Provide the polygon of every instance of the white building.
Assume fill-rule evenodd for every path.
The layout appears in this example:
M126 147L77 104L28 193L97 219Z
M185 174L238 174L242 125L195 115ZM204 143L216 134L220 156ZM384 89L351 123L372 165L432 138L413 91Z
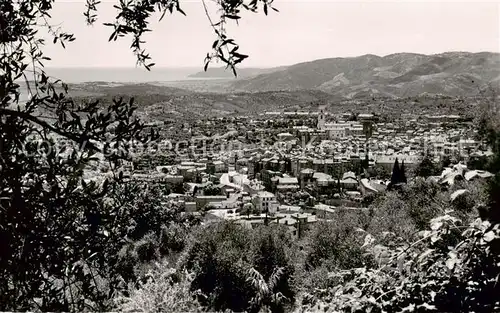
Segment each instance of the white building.
M317 128L326 132L329 139L338 138L345 138L349 136L364 136L364 129L362 124L358 122L353 121L332 123L326 123L325 115L323 110L321 110L318 116Z
M268 212L272 214L276 213L278 209L279 205L274 194L266 191L260 191L254 196L253 201L254 204L257 209L262 212Z

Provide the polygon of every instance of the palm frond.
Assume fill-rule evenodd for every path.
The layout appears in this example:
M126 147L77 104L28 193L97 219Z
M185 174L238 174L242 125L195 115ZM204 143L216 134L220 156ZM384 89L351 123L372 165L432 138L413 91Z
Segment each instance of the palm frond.
M251 302L254 304L258 305L259 304L269 295L270 291L269 287L261 273L259 273L256 269L252 268L250 268L248 272L247 282L249 282L251 286L255 289L256 295L252 300Z
M283 267L279 267L275 269L269 279L268 286L270 290L274 290L278 283L280 279L283 274L285 269Z

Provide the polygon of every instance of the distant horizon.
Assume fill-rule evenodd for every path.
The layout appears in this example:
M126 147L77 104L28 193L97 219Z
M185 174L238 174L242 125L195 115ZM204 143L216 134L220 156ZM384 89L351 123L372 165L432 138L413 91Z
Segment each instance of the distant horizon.
M370 53L362 54L355 56L336 56L300 61L296 63L288 64L283 64L264 66L245 66L241 64L243 66L237 66L238 69L267 69L279 67L294 66L292 65L310 62L318 60L341 58L356 58L371 55L383 58L391 55L402 54L408 54L425 55L429 56L434 55L439 55L447 53L467 53L476 54L485 53L498 54L500 57L500 52L494 51L479 51L475 52L467 51L452 50L450 51L445 51L437 53L422 53L406 51L390 53L389 54L381 55ZM46 69L128 69L126 70L135 69L145 69L141 66L136 65L124 66L98 66L90 65L88 66L45 66ZM174 66L156 65L151 68L152 72L155 69L164 69L187 70L195 70L202 71L204 65L201 61L199 66L194 65L190 66ZM219 65L215 63L214 64L210 64L208 69L213 68L218 68L227 67L224 65Z

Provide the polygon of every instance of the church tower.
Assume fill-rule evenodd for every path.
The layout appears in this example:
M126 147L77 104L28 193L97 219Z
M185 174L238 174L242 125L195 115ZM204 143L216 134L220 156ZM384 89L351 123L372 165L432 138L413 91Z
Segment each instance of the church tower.
M320 129L324 129L325 127L325 106L319 106L319 111L317 123L317 128Z

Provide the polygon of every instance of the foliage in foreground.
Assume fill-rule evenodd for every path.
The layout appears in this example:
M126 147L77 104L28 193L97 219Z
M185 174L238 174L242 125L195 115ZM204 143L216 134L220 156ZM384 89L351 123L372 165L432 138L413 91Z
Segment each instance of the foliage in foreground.
M266 310L273 312L293 311L298 312L413 312L467 312L471 311L494 312L500 310L498 278L500 274L500 225L478 218L467 225L453 211L449 210L445 214L432 218L427 228L416 233L414 241L410 242L396 238L396 234L385 233L374 236L363 232L364 242L357 247L377 263L370 266L337 266L329 258L335 260L338 256L325 257L327 263L310 270L305 267L308 251L323 250L322 244L310 246L305 242L304 254L297 253L297 246L282 255L290 246L283 242L285 249L275 251L279 232L264 226L256 235L237 225L223 223L206 226L198 233L180 258L177 266L153 272L152 276L146 275L146 282L132 288L127 300L117 307L121 310L136 310L142 303L152 311L167 310L175 305L165 292L169 292L179 295L183 308L202 311L225 310L255 312Z
M283 229L271 227L263 227L257 230L247 230L240 226L229 223L223 223L208 226L198 233L187 250L183 265L190 271L196 273L192 285L192 290L199 290L204 296L200 297L200 302L208 308L217 310L228 309L238 312L242 311L257 312L263 306L271 308L276 312L282 311L293 303L295 290L293 284L294 275L292 242Z
M17 0L0 2L0 150L0 311L24 311L28 310L55 311L109 310L111 300L127 280L135 278L129 270L121 272L118 263L130 269L130 263L120 261L120 257L132 251L143 261L153 259L150 241L142 238L149 232L158 233L160 227L170 221L177 221L168 210L161 211L160 194L144 186L125 184L119 168L121 160L129 157L128 152L132 143L145 143L157 136L144 134L143 124L136 118L134 101L116 98L107 106L95 101L76 101L68 96L68 86L59 80L53 80L44 72L44 64L51 59L43 53L47 37L54 44L65 46L75 40L74 36L49 23L54 0ZM159 0L155 1L117 1L115 19L106 25L112 28L110 41L127 35L132 38L131 48L139 64L150 70L151 58L145 51L143 37L155 12L163 17L166 13L183 12L177 0ZM209 22L217 38L206 58L206 68L211 60L218 59L228 65L236 75L235 66L248 57L238 51L238 45L226 35L226 22L239 19L241 10L257 11L262 8L266 15L273 2L258 0L245 4L241 1L220 1L216 3L220 15L216 23ZM89 181L92 169L103 163L108 164L111 170L107 179L101 182ZM96 23L99 1L88 0L85 15L88 24ZM123 247L137 240L143 240L131 250ZM169 248L178 249L174 244L163 241Z
M120 312L203 312L200 305L195 298L195 294L190 291L191 287L192 277L186 273L180 273L166 263L154 263L147 273L145 279L137 287L130 286L131 293L127 296L121 295L115 299L116 304Z
M500 309L499 288L498 279L500 272L499 244L500 240L499 226L477 219L460 234L458 242L452 246L442 245L443 241L447 241L455 229L461 226L458 219L447 214L432 220L431 230L420 232L421 239L410 245L389 250L390 261L385 265L377 269L359 268L331 273L330 277L332 284L326 289L303 295L303 307L298 311L314 311L320 308L328 307L327 312L347 311L364 312L416 312L468 312L472 311L495 312Z

